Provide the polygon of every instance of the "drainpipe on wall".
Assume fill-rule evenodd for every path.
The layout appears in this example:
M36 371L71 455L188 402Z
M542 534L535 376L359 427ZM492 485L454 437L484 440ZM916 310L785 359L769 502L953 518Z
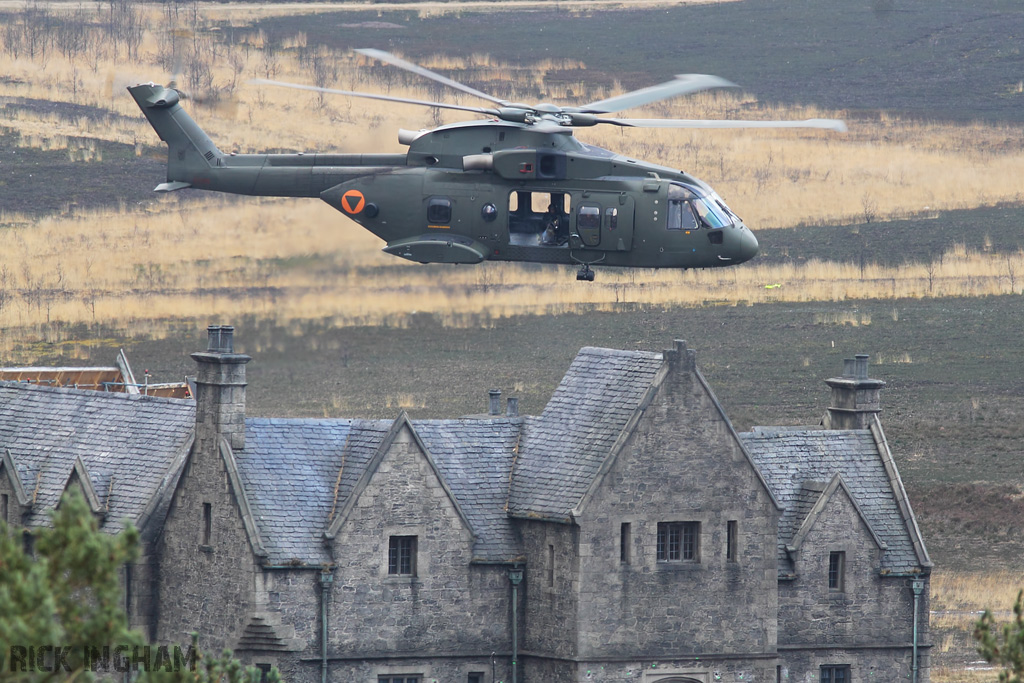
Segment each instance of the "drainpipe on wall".
M517 612L518 602L518 586L521 582L523 578L523 569L517 565L508 570L508 575L512 588L512 650L511 673L511 683L518 683L518 674L517 670L518 658L518 616Z
M333 581L333 574L330 568L324 567L320 575L321 591L320 595L321 619L321 683L327 683L328 677L328 633L327 606L329 591Z
M917 683L919 666L918 663L918 645L919 631L918 627L919 613L919 601L924 589L924 580L912 580L912 589L914 593L913 639L912 683Z

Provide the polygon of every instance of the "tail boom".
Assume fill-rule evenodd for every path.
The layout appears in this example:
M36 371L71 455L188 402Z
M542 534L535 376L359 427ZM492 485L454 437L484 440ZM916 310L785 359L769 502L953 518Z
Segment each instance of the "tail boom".
M300 197L318 197L325 189L357 177L391 171L397 166L407 166L407 156L400 154L224 154L181 106L179 93L171 88L150 83L131 86L128 90L158 135L168 146L167 180L156 187L155 191L172 191L190 187L200 189L246 195Z

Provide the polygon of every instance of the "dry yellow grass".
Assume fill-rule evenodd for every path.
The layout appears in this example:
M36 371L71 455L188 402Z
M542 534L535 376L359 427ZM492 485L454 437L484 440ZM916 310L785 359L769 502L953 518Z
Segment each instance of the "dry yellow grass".
M998 680L996 671L990 669L968 670L944 667L935 667L930 672L930 678L933 683L994 683Z
M292 319L330 318L340 325L371 324L396 325L412 310L432 314L454 326L524 314L545 314L589 309L611 309L623 303L696 306L711 302L745 303L937 296L978 296L1019 293L1024 283L1007 275L1024 273L1024 253L998 256L955 248L934 263L891 268L820 262L784 266L756 264L741 268L698 271L604 270L598 283L573 282L566 267L524 268L515 264L496 263L473 267L419 266L380 253L381 242L324 204L314 201L214 198L202 203L184 202L171 194L143 211L115 211L49 218L9 229L4 252L0 253L0 291L6 292L0 311L0 326L22 326L57 320L69 322L123 322L193 316L197 310L213 317L257 313L285 322ZM864 314L822 314L819 324L870 325Z
M1008 572L976 573L935 571L931 578L931 626L935 648L932 653L932 662L946 653L953 654L952 659L973 663L961 667L949 665L934 667L931 672L932 683L988 683L997 680L998 671L979 659L973 634L974 626L984 610L990 609L1000 623L1012 619L1011 608L1024 584L1019 574Z
M931 610L936 611L963 611L979 613L987 609L997 613L1009 612L1016 599L1019 592L1024 589L1024 578L1019 573L1009 572L974 573L937 571L931 577Z

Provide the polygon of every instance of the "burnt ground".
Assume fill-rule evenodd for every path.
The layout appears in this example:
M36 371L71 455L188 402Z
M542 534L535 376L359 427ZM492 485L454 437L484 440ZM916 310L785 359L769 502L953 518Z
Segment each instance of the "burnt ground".
M165 145L144 147L142 157L136 157L135 146L83 137L69 139L71 149L94 145L102 161L71 160L68 150L46 150L19 146L19 134L3 127L1 122L19 110L40 113L56 113L68 119L86 117L114 126L119 118L99 109L80 105L19 98L0 97L0 206L4 211L30 216L50 215L105 206L130 205L151 200L153 187L165 177L166 149Z

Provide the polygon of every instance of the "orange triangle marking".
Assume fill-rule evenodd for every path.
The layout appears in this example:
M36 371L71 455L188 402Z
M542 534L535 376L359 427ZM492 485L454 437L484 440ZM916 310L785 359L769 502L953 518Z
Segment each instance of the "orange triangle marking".
M345 212L352 214L357 214L361 212L365 205L365 199L363 194L358 190L347 190L341 200L342 207Z

